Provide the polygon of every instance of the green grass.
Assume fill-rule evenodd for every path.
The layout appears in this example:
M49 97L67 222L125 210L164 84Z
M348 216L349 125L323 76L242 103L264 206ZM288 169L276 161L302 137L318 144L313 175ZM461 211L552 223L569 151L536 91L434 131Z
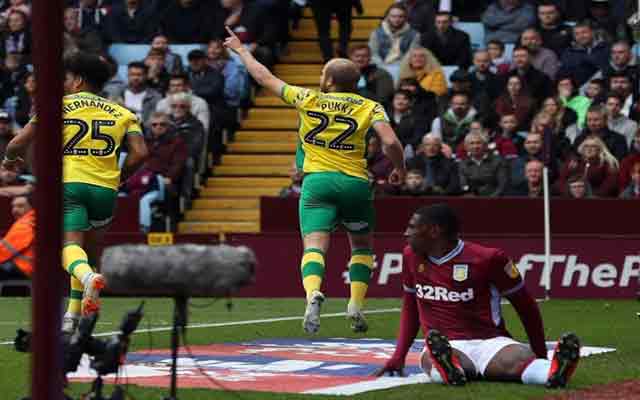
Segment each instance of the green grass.
M640 324L634 313L640 310L640 305L634 301L566 301L555 300L540 304L544 318L547 337L554 338L568 330L577 332L585 344L617 347L618 352L586 358L582 362L571 384L572 389L586 388L592 385L640 377L640 342L637 338ZM550 393L543 388L513 384L475 382L463 388L447 388L440 385L414 385L363 394L355 397L362 400L383 398L387 400L417 398L478 399L522 399L539 398ZM191 307L189 323L225 322L301 315L304 308L300 299L244 299L235 301L231 312L227 311L223 300L203 308ZM261 324L189 330L189 344L203 344L264 338L303 337L299 320ZM16 400L28 392L29 368L29 356L15 352L11 346L0 346L0 398ZM16 329L28 325L30 300L22 298L0 298L0 341L11 340ZM179 399L184 400L207 399L328 399L328 396L309 396L246 392L229 393L206 390L181 389ZM101 320L95 332L115 331L124 311L135 307L136 301L132 299L106 299ZM140 327L170 326L172 312L172 301L163 299L147 300L145 318ZM369 315L370 328L369 337L394 338L399 318L397 313ZM324 318L320 337L358 337L350 332L344 318ZM153 348L167 348L169 344L169 332L159 332L152 335L142 334L134 336L132 350L149 348L149 340L153 339ZM525 342L526 337L511 306L504 306L505 316L512 335ZM166 390L140 388L132 385L128 389L135 399L161 399ZM369 309L399 307L399 300L371 300L367 303ZM344 312L345 301L338 299L325 302L324 313ZM73 384L70 391L76 396L88 390L88 384ZM208 305L207 300L196 300L196 305Z

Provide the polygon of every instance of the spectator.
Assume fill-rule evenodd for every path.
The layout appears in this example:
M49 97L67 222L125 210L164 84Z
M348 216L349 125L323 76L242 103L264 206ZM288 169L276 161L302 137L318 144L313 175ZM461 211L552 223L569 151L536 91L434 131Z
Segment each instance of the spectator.
M626 75L630 78L632 87L637 88L640 73L637 58L632 53L630 45L627 42L621 41L613 44L611 48L609 63L595 74L591 79L602 79L607 82L609 82L611 77L614 73L622 73Z
M500 117L499 125L499 129L495 131L490 139L490 149L496 151L500 156L506 160L517 157L523 146L523 140L518 133L517 128L519 124L516 114L505 114ZM472 124L471 132L475 130Z
M31 15L31 6L27 0L10 0L7 8L3 10L0 14L0 22L4 25L7 20L9 16L12 12L17 11L22 12L29 19ZM6 7L6 2L4 2L4 3Z
M188 56L189 66L187 73L193 92L198 96L202 98L208 103L216 107L224 106L224 77L222 73L214 69L207 64L207 55L201 50L197 49L189 52Z
M548 114L553 120L553 126L554 134L561 134L563 137L567 128L577 122L577 115L575 111L565 106L559 98L555 97L548 97L543 102L541 111Z
M530 56L530 62L533 67L542 72L551 80L555 79L556 74L560 68L560 62L556 53L549 49L542 46L542 38L539 31L533 28L529 28L523 32L520 41L520 45L528 49Z
M98 54L103 52L104 46L100 30L88 28L83 30L80 26L78 17L79 9L69 7L64 10L64 33L67 43L65 47L65 51L69 51L74 48L80 51L94 53ZM70 50L66 48L67 45L71 47Z
M625 190L630 183L631 179L631 167L636 163L640 162L640 130L637 130L634 139L630 147L632 151L622 161L620 165L619 183L619 187L620 191Z
M447 91L447 85L443 70L438 61L429 50L421 47L417 47L410 50L407 55L403 60L400 67L400 79L404 79L415 78L426 91L432 92L438 96L444 95Z
M578 87L584 85L598 70L606 68L608 63L609 48L606 42L600 41L595 39L591 25L587 21L574 25L573 34L575 42L562 53L561 60L562 66L559 73L563 76L572 76L575 80Z
M70 4L78 10L78 25L81 31L94 31L100 33L102 33L109 10L104 3L108 3L106 1L96 0L80 0L76 3Z
M400 0L396 2L405 7L408 13L408 22L413 29L421 33L425 33L433 28L435 16L435 11L432 0Z
M543 196L544 189L543 188L543 170L544 166L542 162L534 159L527 162L524 168L525 183L520 187L513 187L507 192L506 196L524 196L534 198Z
M626 30L626 21L619 23L610 13L610 2L607 0L591 0L589 3L588 18L592 23L595 35L602 40L609 42L622 39L627 39Z
M570 139L567 136L565 131L556 129L556 120L554 120L553 116L544 111L537 113L533 120L530 131L532 133L536 133L544 137L547 133L548 129L551 133L551 140L552 160L563 161L574 154Z
M557 90L558 96L564 106L576 112L577 116L577 126L580 130L584 126L586 119L586 115L588 110L591 105L591 100L584 96L578 94L578 87L575 81L570 75L560 77L557 81Z
M477 50L473 56L473 62L474 66L471 75L470 73L471 85L471 93L486 93L487 97L491 99L495 99L501 94L503 85L502 81L495 73L491 71L491 60L488 51L484 50Z
M23 86L18 90L14 107L14 120L19 127L24 127L29 121L33 115L33 109L35 105L36 85L35 75L32 73L28 73L25 77Z
M157 19L154 15L155 11L151 5L145 4L145 0L125 0L124 7L114 7L107 17L104 32L108 42L115 43L130 43L137 44L148 43L156 29Z
M615 93L610 93L607 97L606 103L607 123L609 129L624 136L627 142L627 146L630 147L633 140L638 129L638 124L634 121L621 113L623 101L622 98Z
M375 101L385 104L390 101L394 91L393 79L387 71L371 63L371 50L367 44L355 44L350 47L349 57L358 67L361 73L361 77L357 86L358 90L358 94Z
M422 134L432 125L433 121L438 115L438 103L436 97L432 92L428 92L422 88L416 80L412 78L399 81L399 90L406 91L412 95L412 113L416 127L424 127Z
M592 190L589 184L582 175L578 174L571 176L568 180L568 193L564 196L575 199L579 199L592 198L593 194Z
M516 158L511 161L510 176L510 186L512 190L519 193L523 192L527 188L526 175L526 165L531 161L535 160L544 163L543 136L538 133L530 132L527 136L524 143L524 154ZM559 167L557 159L551 158L549 168L549 179L550 183L554 182L558 175L559 171Z
M148 69L144 63L140 62L133 62L128 65L128 84L122 93L116 94L123 99L124 106L136 114L141 121L147 121L152 112L155 110L157 104L162 98L161 94L155 90L148 87L147 82Z
M629 117L635 117L636 109L638 107L632 107L634 99L633 96L633 91L632 82L629 76L623 72L619 71L610 74L608 84L609 82L608 92L618 95L622 101L621 110L622 114Z
M615 197L618 192L618 183L617 181L619 164L615 157L609 152L604 142L598 136L590 136L583 141L578 147L578 158L572 158L567 161L560 172L560 176L556 184L558 192L567 195L568 190L567 185L568 177L574 175L581 175L585 178L592 190L594 195L598 197Z
M608 150L616 159L621 160L625 157L628 151L627 142L626 138L620 134L610 130L607 126L607 116L604 107L600 106L592 106L587 113L587 126L578 136L574 136L577 130L571 128L567 130L567 135L570 140L574 138L573 143L573 147L578 149L583 142L590 136L595 136L602 140Z
M7 23L7 30L1 37L0 57L6 57L6 55L12 53L19 54L22 58L22 60L27 62L30 58L32 49L31 48L32 39L27 15L23 12L18 10L15 10L9 13Z
M232 108L238 108L244 102L246 102L249 96L249 80L248 73L243 64L232 58L220 39L215 39L209 42L207 54L208 65L223 75L224 79L224 98L226 105Z
M220 38L224 37L228 34L223 30L225 26L229 26L260 63L270 68L275 64L275 56L273 49L277 40L277 32L274 26L257 4L244 0L221 0L223 9L219 14L221 20L216 23L217 29L221 29L213 36Z
M387 181L389 175L393 169L393 165L390 160L386 157L382 151L382 147L379 139L376 135L372 135L368 142L366 157L367 157L367 167L371 184L376 187L376 190L383 188Z
M463 193L467 196L497 197L502 195L507 187L508 181L508 165L498 156L493 154L488 151L488 140L486 136L478 133L469 133L464 139L466 149L469 155L467 159L460 162L459 170L460 174L460 182Z
M456 65L464 69L468 68L471 64L471 47L469 34L453 27L452 15L448 12L437 12L435 19L435 28L421 33L421 45L430 51L442 65Z
M164 61L164 55L161 51L151 48L144 61L144 63L147 68L147 76L146 81L149 88L153 89L163 95L167 92L170 76L169 72L166 69Z
M32 206L29 196L17 196L12 199L11 206L11 212L14 219L14 223L1 241L0 239L0 281L4 280L25 279L32 277L34 258L35 226L36 220L35 211Z
M289 170L289 176L291 180L291 184L280 191L279 197L284 198L299 198L300 196L302 186L302 182L304 174L302 170L297 168L295 160Z
M500 97L496 100L495 107L495 111L499 118L504 115L515 115L519 124L517 130L527 130L533 117L534 109L534 99L528 94L523 91L523 85L522 78L518 75L513 75L508 78L506 89Z
M538 21L537 28L542 36L542 46L555 52L559 58L566 49L570 47L572 40L572 30L570 26L563 23L560 10L556 2L551 0L540 1L537 9Z
M508 76L519 75L522 79L523 89L529 93L534 99L538 101L551 95L553 90L551 81L544 73L532 66L531 61L531 56L528 49L523 47L518 47L514 49L513 56L513 62L512 69Z
M348 45L351 37L352 27L352 11L353 3L348 0L311 0L310 4L312 11L318 34L319 45L322 53L323 59L325 63L334 57L334 51L330 35L332 15L334 15L339 24L339 42L338 57L346 57Z
M203 43L209 40L212 34L211 25L211 17L213 10L209 9L206 2L198 0L172 0L171 4L166 8L160 22L160 30L166 37L170 41L174 43Z
M430 194L429 188L428 188L422 171L418 169L410 169L407 173L403 186L385 185L385 193L390 195L401 196L411 196L418 197Z
M162 54L165 68L170 74L177 74L182 73L183 69L182 61L181 56L172 52L169 47L169 39L163 34L156 34L153 38L151 42L151 49Z
M370 34L369 45L372 51L372 60L377 66L386 69L397 80L401 60L407 54L410 49L419 46L420 34L409 25L407 21L407 10L401 5L397 4L393 4L387 11L386 15L380 26Z
M417 169L423 172L425 179L426 186L429 188L430 194L448 196L460 194L460 183L457 163L443 154L443 147L441 139L433 134L429 133L422 138L422 148L418 155L407 162L410 169Z
M470 126L478 112L471 106L468 94L462 92L451 95L450 108L443 114L434 120L430 131L436 136L442 139L442 141L453 149L463 140Z
M205 132L209 132L210 128L210 112L209 107L206 101L200 97L192 93L188 76L184 74L179 74L171 77L169 82L168 95L157 103L156 110L166 114L170 113L170 96L179 93L188 93L191 102L190 109L191 113L202 123Z
M205 138L204 128L202 124L191 112L191 96L186 93L183 92L170 95L169 101L171 112L170 118L176 130L178 136L180 136L186 144L188 156L192 161L186 165L195 169L203 155L205 148L204 144ZM194 185L188 185L189 188Z
M3 157L5 153L8 144L14 136L11 127L11 118L8 112L4 109L0 109L0 157Z
M398 137L404 147L411 146L413 151L419 145L423 134L426 127L417 128L411 108L411 93L407 91L399 90L395 92L390 109L389 107L388 113L391 125Z
M621 194L619 198L626 199L640 199L640 162L636 162L631 168L631 172L630 175L631 179L630 183L624 190Z
M482 22L485 27L487 41L495 39L501 40L505 43L516 43L520 35L525 29L534 25L535 21L535 10L531 4L517 0L495 0L482 15Z
M586 85L585 93L585 97L589 99L591 104L597 105L605 102L606 88L605 81L602 79L591 79Z
M471 74L466 71L461 69L457 69L449 76L450 88L446 94L438 98L438 113L441 114L445 112L451 101L451 97L455 94L460 93L464 93L468 95L472 105L479 114L484 116L489 115L493 101L486 92L478 91L476 92L472 90L472 85Z
M491 62L490 71L498 75L503 75L508 73L511 65L511 62L505 54L505 44L501 41L497 39L494 39L487 42L487 51L489 55Z

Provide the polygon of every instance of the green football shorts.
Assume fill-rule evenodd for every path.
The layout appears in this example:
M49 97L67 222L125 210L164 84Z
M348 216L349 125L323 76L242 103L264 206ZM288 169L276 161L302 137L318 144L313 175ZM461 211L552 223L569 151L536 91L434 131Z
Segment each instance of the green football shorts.
M375 225L375 212L373 204L373 194L368 181L338 172L319 172L305 175L299 203L299 214L301 233L305 235L314 232L332 232L341 223L349 233L364 234L374 231Z
M117 197L117 192L112 189L85 183L64 183L63 188L63 224L65 232L78 231L86 231L107 226L113 219Z

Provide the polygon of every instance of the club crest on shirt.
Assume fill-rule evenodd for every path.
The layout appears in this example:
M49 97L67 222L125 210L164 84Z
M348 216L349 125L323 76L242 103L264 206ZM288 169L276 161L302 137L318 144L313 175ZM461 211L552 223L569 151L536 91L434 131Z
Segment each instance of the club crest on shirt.
M514 261L510 261L505 267L505 273L512 279L517 279L519 275L519 271L513 262Z
M457 264L453 266L453 277L454 281L461 282L465 281L468 277L468 265L466 264Z

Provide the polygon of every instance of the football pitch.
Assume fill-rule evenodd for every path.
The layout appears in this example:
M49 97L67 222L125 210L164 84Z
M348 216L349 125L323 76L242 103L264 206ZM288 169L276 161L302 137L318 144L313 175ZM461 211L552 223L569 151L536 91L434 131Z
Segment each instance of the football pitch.
M589 357L582 360L575 376L570 385L570 390L585 389L597 385L640 378L640 321L636 315L640 308L638 301L580 300L551 300L540 303L547 338L552 341L565 331L576 331L585 345L617 348L615 352ZM187 333L189 346L268 339L308 338L302 331L300 320L303 310L302 299L234 299L229 312L225 300L213 301L196 299L191 302L189 324L218 325L214 326L190 328ZM514 383L473 382L462 388L450 388L435 384L417 384L352 396L358 399L446 398L451 399L522 399L541 398L562 393ZM130 351L169 348L173 303L171 299L146 299L145 315L139 327L140 332L133 336ZM27 394L29 386L29 356L15 352L12 346L3 344L0 347L0 391L2 399L18 399ZM373 338L394 339L398 326L400 301L372 299L367 302L367 310L380 310L368 316L370 327L367 336ZM0 343L12 340L18 327L29 328L30 300L26 298L0 298ZM234 392L195 389L180 389L179 398L183 400L209 399L328 399L333 397L327 396L240 391ZM102 315L96 328L96 333L116 331L124 312L136 307L141 299L108 298L104 300ZM363 338L351 332L343 316L323 317L320 334L314 338ZM131 384L126 387L130 399L162 399L167 393L166 389L143 388ZM511 306L504 304L503 309L509 330L519 341L526 341L526 336ZM328 299L323 308L323 314L345 312L346 299ZM89 384L72 383L68 392L75 397L88 391Z

